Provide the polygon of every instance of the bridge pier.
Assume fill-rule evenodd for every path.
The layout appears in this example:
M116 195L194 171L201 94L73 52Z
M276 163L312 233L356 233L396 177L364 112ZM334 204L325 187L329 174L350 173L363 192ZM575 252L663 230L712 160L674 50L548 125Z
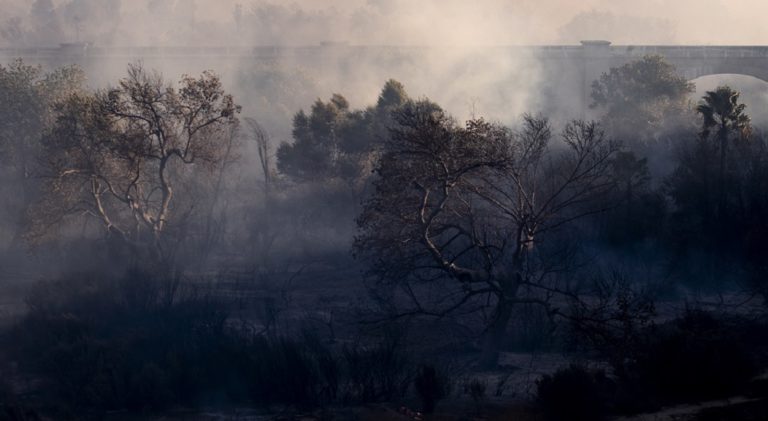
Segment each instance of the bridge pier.
M581 82L581 99L580 108L582 111L582 118L586 120L589 116L590 105L592 101L591 97L592 85L593 81L597 80L602 74L610 69L611 53L611 42L603 40L586 40L581 42L582 47Z

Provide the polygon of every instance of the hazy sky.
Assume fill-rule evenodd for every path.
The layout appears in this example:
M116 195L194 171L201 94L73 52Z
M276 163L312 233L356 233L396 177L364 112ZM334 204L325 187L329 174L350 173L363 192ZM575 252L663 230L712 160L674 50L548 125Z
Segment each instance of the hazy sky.
M1 33L4 44L73 41L78 35L85 40L126 45L167 44L314 44L322 40L345 41L355 44L420 44L472 45L577 43L582 39L608 39L620 44L663 43L707 44L768 44L768 25L763 24L768 11L767 0L298 0L290 1L268 0L0 0L0 24L7 28ZM55 8L56 24L39 16L47 4ZM242 5L238 28L235 22L237 4ZM31 11L37 3L39 15L33 18ZM47 37L38 33L50 31Z

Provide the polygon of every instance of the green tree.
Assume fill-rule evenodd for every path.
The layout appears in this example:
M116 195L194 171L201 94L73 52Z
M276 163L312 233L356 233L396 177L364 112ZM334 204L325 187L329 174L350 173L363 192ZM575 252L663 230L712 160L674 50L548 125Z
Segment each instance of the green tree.
M605 111L603 120L611 133L624 139L638 141L638 136L652 137L668 123L678 124L688 108L689 95L695 90L695 86L677 73L676 68L661 56L653 55L611 69L592 84L592 108Z
M377 111L386 113L397 109L405 104L408 100L408 95L403 84L393 79L389 79L385 84L378 98L376 106ZM391 115L387 114L387 118Z
M378 99L376 106L361 110L351 110L347 99L336 93L326 102L318 99L313 105L309 114L302 110L294 116L293 133L294 142L281 144L277 152L277 165L280 172L299 182L319 181L324 182L339 180L349 185L355 186L365 179L366 170L370 169L370 159L385 136L391 121L391 113L405 103L408 98L403 85L392 79L385 84Z

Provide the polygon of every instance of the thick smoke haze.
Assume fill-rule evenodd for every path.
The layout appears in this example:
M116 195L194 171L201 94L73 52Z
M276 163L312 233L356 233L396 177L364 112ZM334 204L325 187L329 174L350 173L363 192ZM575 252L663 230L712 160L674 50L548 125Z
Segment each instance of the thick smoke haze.
M273 69L259 69L246 62L232 69L230 64L192 63L181 64L165 60L149 60L145 62L170 77L214 67L229 88L248 95L237 96L248 115L258 116L278 138L289 139L291 115L318 98L327 98L333 91L344 95L358 108L374 102L383 82L392 77L404 83L412 95L433 98L461 120L475 114L510 123L524 112L550 112L543 103L541 65L534 59L506 53L486 54L476 47L565 44L572 45L588 39L605 39L617 44L768 44L768 29L759 21L768 7L760 0L675 0L589 0L577 2L518 0L419 0L299 0L288 2L267 0L0 0L0 47L53 47L66 42L89 42L96 46L181 46L185 47L226 46L316 46L322 43L381 46L438 47L415 57L397 57L387 61L365 58L353 62L333 64L324 68L283 60ZM88 69L90 84L96 88L117 80L127 63L117 62L109 68ZM283 91L296 91L280 101L263 92L272 89L264 84L275 83L268 75L278 75ZM572 118L572 106L560 106L568 109L562 118ZM578 97L576 92L559 97Z
M768 0L0 0L0 420L117 419L492 420L768 420L768 24Z
M678 1L590 0L577 2L517 0L483 0L470 2L461 0L428 0L416 1L394 0L309 0L289 2L233 0L142 0L132 1L110 0L2 0L2 44L7 46L51 44L81 40L106 45L313 45L323 41L370 45L452 45L576 44L582 39L606 39L622 44L762 44L768 42L768 28L761 22L768 6L761 0L686 0Z

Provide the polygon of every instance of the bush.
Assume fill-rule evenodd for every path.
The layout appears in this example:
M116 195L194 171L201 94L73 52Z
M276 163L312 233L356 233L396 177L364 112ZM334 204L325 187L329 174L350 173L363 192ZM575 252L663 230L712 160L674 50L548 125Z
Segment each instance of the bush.
M572 314L574 340L590 345L594 353L609 362L618 381L618 386L613 409L634 412L651 410L664 405L728 397L743 392L752 378L758 374L756 360L760 350L768 349L762 338L763 326L735 316L718 318L704 311L689 309L677 319L661 324L655 324L653 303L620 283L618 289L614 286L599 289L598 304L576 306Z
M434 412L437 402L444 398L448 392L448 384L446 380L437 370L434 366L428 365L422 365L419 370L414 380L414 385L416 392L422 403L424 413L430 413Z
M537 381L537 389L536 400L548 419L558 421L562 420L577 421L593 421L603 419L607 410L606 404L610 399L609 393L612 389L612 383L602 371L591 371L579 365L572 365L567 368L559 370L551 375L546 375Z
M482 404L486 396L487 383L485 381L477 379L472 379L465 387L465 392L468 392L474 403L476 412L480 415L482 408Z
M644 389L648 395L655 398L662 404L703 400L727 397L742 392L752 378L758 374L757 366L745 344L744 338L740 338L727 324L702 311L688 311L685 315L666 326L660 327L650 338L648 345L637 350L632 362L628 366L628 372L625 380Z
M248 373L250 396L253 401L263 404L281 403L307 408L322 406L333 403L354 404L382 401L404 396L408 386L407 370L410 365L397 342L387 339L369 344L355 343L346 344L337 350L330 349L312 336L305 335L302 340L253 338L246 349L248 361L234 360Z
M159 410L175 404L192 404L201 398L210 384L220 385L220 349L224 340L226 314L219 302L192 294L169 301L161 293L161 283L139 273L133 273L116 282L102 281L86 277L74 280L42 283L28 299L30 312L11 333L15 346L13 351L22 368L41 378L47 391L67 407L73 409L120 410Z
M36 412L22 403L15 394L10 384L6 382L4 378L0 377L0 421L36 421L41 419Z
M198 294L191 290L171 288L145 275L134 273L115 282L84 277L69 281L41 283L29 298L29 313L11 332L12 353L23 370L41 380L41 395L48 397L61 413L75 413L127 410L132 412L161 411L171 407L194 407L198 405L240 404L285 405L307 409L338 402L359 403L390 399L404 394L409 384L409 364L398 342L390 338L378 342L346 344L339 349L331 348L310 334L295 338L258 336L248 329L239 329L228 323L225 305L206 294ZM177 290L171 300L166 292Z
M389 400L393 398L403 396L407 391L410 381L408 374L411 365L402 351L402 347L396 337L386 337L380 342L366 346L360 343L345 345L342 349L341 356L347 379L344 392L344 402L369 402L383 400Z

